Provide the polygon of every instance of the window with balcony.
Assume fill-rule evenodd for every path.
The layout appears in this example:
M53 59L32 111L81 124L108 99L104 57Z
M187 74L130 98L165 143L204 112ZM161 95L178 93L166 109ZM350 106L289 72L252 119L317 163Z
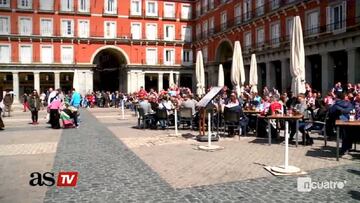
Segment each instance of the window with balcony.
M244 0L243 4L244 20L250 20L251 18L251 0Z
M256 0L256 12L257 16L263 15L264 13L264 9L265 3L264 5L264 0Z
M210 17L212 18L209 18L209 35L210 35L214 34L214 17Z
M173 25L164 25L164 39L168 41L173 41L175 38L175 26Z
M117 0L104 0L104 13L107 14L117 14Z
M11 61L11 56L10 45L2 44L0 44L0 63L10 63Z
M61 46L61 63L66 64L70 64L74 63L74 55L73 46Z
M222 31L226 30L227 26L227 15L226 11L224 12L222 12L221 15L221 29Z
M201 4L202 3L198 2L196 4L196 17L202 16L201 15Z
M208 47L206 46L202 48L203 58L203 59L205 63L208 62Z
M54 59L53 61L54 56L53 51L53 46L51 45L41 45L41 62L45 64L49 64L53 63Z
M20 45L19 55L20 63L25 63L27 64L32 63L32 57L33 53L31 52L33 52L32 47L31 45Z
M0 16L0 35L6 35L10 34L10 17L8 16Z
M164 49L164 64L167 65L174 65L175 63L175 50L173 49Z
M182 4L181 16L181 20L182 19L188 20L191 19L191 5L187 4Z
M61 0L61 11L66 12L73 12L74 10L73 0Z
M319 31L319 13L318 11L314 11L307 14L306 25L306 34L311 35L317 34Z
M42 18L41 20L40 18L40 35L43 36L52 36L53 34L53 20L49 18L50 19L46 18Z
M116 22L114 21L105 21L104 24L104 37L107 38L116 38L117 36Z
M19 34L22 35L31 35L32 33L32 18L28 17L20 17L19 20Z
M90 34L89 33L89 27L90 25L89 20L79 20L78 23L78 37L83 38L88 38Z
M244 43L245 41L244 45L244 49L245 51L250 48L251 48L252 43L251 40L251 32L249 31L250 32L246 32L244 35Z
M202 0L202 13L206 13L208 9L208 0Z
M189 42L193 41L192 40L192 27L190 26L183 25L182 28L181 37L182 35L182 41Z
M214 0L209 0L209 7L210 11L212 9L214 9Z
M234 16L235 24L238 25L241 23L241 8L240 4L236 4L238 5L235 5L234 10Z
M327 26L329 31L341 32L346 31L346 1L341 2L343 3L333 5L327 8Z
M257 43L257 47L260 48L264 45L264 28L259 28L258 30L257 28L257 33L256 37Z
M146 38L149 40L157 40L157 24L155 23L149 23L147 24L146 25Z
M53 11L54 9L54 0L40 0L40 10L43 11Z
M90 11L90 0L78 0L78 11L84 13L89 13Z
M175 18L175 3L171 3L165 2L164 5L164 18L173 19Z
M198 41L201 37L201 24L196 24L196 38Z
M67 19L63 19L65 20L61 20L61 36L66 37L73 37L74 35L74 24L73 20Z
M271 0L271 9L274 10L280 7L280 0Z
M287 35L290 40L292 36L293 23L293 19L294 17L292 16L288 18L287 17L286 24L286 35Z
M203 37L206 38L207 38L208 34L208 22L206 19L203 23L202 27Z
M132 0L131 3L131 15L136 16L141 16L141 1L139 0Z
M18 0L18 4L17 4L19 9L32 9L32 0Z
M157 50L156 48L147 48L146 51L146 64L149 65L156 65L158 63Z
M0 0L0 8L10 8L10 0Z
M131 29L132 39L141 39L141 24L139 23L132 23L131 25Z
M182 60L183 63L186 64L191 64L193 61L193 57L192 50L190 49L183 49Z
M271 24L271 43L273 46L274 47L278 47L280 44L280 25L278 22L276 23Z
M146 1L146 16L153 17L158 17L158 10L157 1Z

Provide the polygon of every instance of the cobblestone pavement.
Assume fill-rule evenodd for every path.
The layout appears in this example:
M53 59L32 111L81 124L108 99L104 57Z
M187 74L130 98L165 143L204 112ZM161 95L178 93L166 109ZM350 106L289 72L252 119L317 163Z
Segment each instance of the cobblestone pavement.
M305 158L298 162L294 159L290 161L303 166L308 162L321 162L320 166L307 168L321 168L309 171L307 177L311 177L313 182L340 181L344 187L340 189L314 189L310 192L297 192L297 177L276 177L268 175L254 179L226 181L219 183L190 187L178 186L165 177L166 171L161 171L153 165L149 156L159 155L160 163L163 157L172 157L173 162L163 162L163 168L172 168L169 164L178 162L183 163L182 159L189 158L193 165L199 165L203 172L199 174L199 169L183 175L176 174L179 181L183 179L189 179L188 175L211 177L220 172L222 168L212 168L208 165L202 165L196 162L201 159L190 159L194 152L192 148L192 141L166 138L157 139L147 138L143 140L137 137L160 136L170 131L145 131L129 128L134 124L134 120L121 120L118 113L110 114L100 109L92 110L92 114L87 111L82 111L82 123L79 129L64 130L59 141L53 167L53 172L74 170L79 172L79 180L76 188L62 188L52 187L47 190L44 202L291 202L351 202L360 201L360 165L357 160L336 162L326 157L327 153L323 157L312 159ZM211 161L215 165L225 159L228 166L222 170L242 165L241 159L227 159L216 154L226 153L226 149L219 152L213 152L214 156L210 153L200 152L203 159L207 159L211 156L218 158ZM173 154L171 150L174 145L186 149L183 154ZM230 144L233 140L226 140L218 143L232 150L237 148ZM255 159L266 155L242 154L238 155ZM248 152L255 148L257 143L251 144L242 139L243 145L249 144ZM282 146L278 144L271 146L270 151L274 150L274 156ZM295 151L309 151L308 147L303 149L291 149L291 153ZM252 165L261 164L278 163L273 162L253 163ZM262 143L258 143L257 145L265 147ZM267 155L267 160L273 157ZM244 165L243 168L249 167L250 165ZM235 151L232 153L239 153L242 151ZM151 159L156 160L157 156ZM230 165L235 161L234 165Z

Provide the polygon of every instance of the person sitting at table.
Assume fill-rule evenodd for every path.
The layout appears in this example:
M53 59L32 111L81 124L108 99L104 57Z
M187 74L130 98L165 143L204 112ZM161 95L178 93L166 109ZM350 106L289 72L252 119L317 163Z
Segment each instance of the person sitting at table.
M194 100L190 99L188 95L184 94L183 97L184 100L181 102L180 107L183 108L188 108L192 109L192 114L194 115L196 112L196 110L195 110L197 102Z
M168 95L163 95L160 102L159 101L159 106L158 108L162 110L166 110L167 115L169 116L169 121L174 121L173 109L175 108L175 107L171 101L169 99ZM161 128L165 128L166 126L165 120L159 120Z
M304 118L307 119L307 111L308 107L306 103L305 96L304 94L299 94L297 98L297 103L292 110L293 111L299 114L305 115L304 116ZM293 138L296 133L298 129L296 127L296 121L289 121L290 130L291 130L289 138L289 141L293 141ZM304 132L303 135L303 143L307 145L311 145L313 144L313 140L308 136L308 138ZM302 121L299 121L299 129L305 127L306 123Z
M149 119L149 122L145 125L150 126L153 124L152 120L154 120L154 112L151 108L151 104L148 102L148 98L146 97L140 97L139 100L139 108L143 110L144 114L144 117Z
M235 93L231 93L229 102L225 105L224 110L225 111L235 112L240 114L239 126L241 129L241 134L243 135L246 133L248 124L248 119L245 115L242 109L242 106L240 105ZM234 135L234 128L230 128L229 126L229 135Z

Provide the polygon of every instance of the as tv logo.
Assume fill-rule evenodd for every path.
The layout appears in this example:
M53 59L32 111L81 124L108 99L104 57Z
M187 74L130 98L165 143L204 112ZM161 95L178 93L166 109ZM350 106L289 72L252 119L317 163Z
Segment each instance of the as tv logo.
M55 183L55 174L50 172L46 172L42 174L38 172L34 172L30 174L31 180L30 178L29 184L32 186L44 186L42 185L49 186L53 186L56 182L56 186L61 187L75 187L77 183L78 177L78 172L72 172L59 172Z

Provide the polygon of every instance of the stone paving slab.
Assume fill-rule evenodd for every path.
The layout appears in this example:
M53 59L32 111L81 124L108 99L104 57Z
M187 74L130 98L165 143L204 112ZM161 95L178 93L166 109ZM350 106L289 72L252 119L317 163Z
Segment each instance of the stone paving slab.
M56 142L54 143L44 143L24 144L18 144L4 145L0 145L0 156L4 156L23 155L32 155L37 154L52 153L56 153L57 144Z

